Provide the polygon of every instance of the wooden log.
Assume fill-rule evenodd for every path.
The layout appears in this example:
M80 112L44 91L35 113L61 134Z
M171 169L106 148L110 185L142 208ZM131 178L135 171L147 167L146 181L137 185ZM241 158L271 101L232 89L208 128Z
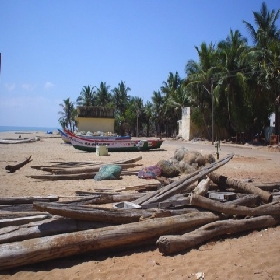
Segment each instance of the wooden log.
M276 182L272 183L253 183L254 186L259 188L264 191L271 191L271 192L276 189L277 190L279 190L280 188L280 182Z
M136 193L133 193L129 194L115 194L111 195L105 194L101 194L94 198L83 203L84 205L87 204L93 204L98 205L112 203L120 202L125 201L132 201L140 197L141 194Z
M92 167L83 167L67 169L55 169L51 167L42 167L41 170L43 171L50 172L54 174L60 175L65 174L72 174L89 173L93 173L98 172L101 167L108 164L103 164ZM123 170L130 168L133 168L138 166L142 166L142 164L129 163L127 164L114 164L120 166L121 166Z
M52 216L48 214L46 215L37 215L24 217L9 219L1 219L0 222L0 228L9 226L18 225L26 224L33 221L37 221L46 219L51 217Z
M260 204L261 201L259 196L257 195L255 195L249 194L232 201L228 201L224 202L224 205L240 205L250 207L255 207Z
M46 175L33 175L27 176L27 177L35 179L44 180L78 180L93 179L96 174L96 172L94 173L90 173L86 172L88 173L67 174L57 175L56 174ZM121 175L134 175L137 173L135 172L123 171L122 170Z
M172 254L176 253L192 248L216 237L221 236L227 234L234 234L243 232L251 230L261 229L274 226L279 224L279 220L269 215L263 215L265 216L256 217L248 219L236 220L225 220L212 222L193 231L185 234L181 236L167 235L169 236L161 236L156 243L158 247L160 252L164 254Z
M5 170L7 170L11 173L13 173L17 170L18 170L22 167L28 163L32 161L31 156L22 162L16 165L9 165L5 166Z
M239 205L224 204L218 201L215 201L198 195L192 194L191 197L191 205L199 206L200 207L214 212L223 213L227 215L232 215L251 216L272 215L276 216L280 216L280 202L274 202L267 204L266 204L253 208L248 207Z
M156 192L151 193L144 196L143 197L136 200L135 201L136 204L143 205L158 202L160 202L174 195L175 194L180 192L193 183L198 180L204 177L211 172L212 172L228 162L233 156L233 154L231 154L217 162L211 164L189 175L185 178L182 178L162 188Z
M0 211L0 222L2 218L3 219L10 219L21 218L30 216L45 215L49 215L49 213L47 212L39 212L41 211L35 212L37 211L29 212L14 212L4 211Z
M172 214L167 210L165 211L157 209L138 209L104 208L97 208L81 206L72 206L68 204L56 203L33 202L34 208L40 211L48 212L54 215L59 215L68 218L99 222L103 222L115 224L119 224L135 222L141 219L151 217L157 217L162 215L169 216Z
M66 219L59 216L53 216L52 218L26 224L18 226L9 226L0 229L0 244L19 241L31 239L39 237L54 235L64 233L68 233L77 231L82 230L99 228L111 225L107 223L100 223L70 219Z
M124 201L131 201L141 196L141 194L135 193L128 193L124 194L116 193L101 193L93 195L95 193L91 192L91 196L88 195L78 199L70 201L65 201L61 202L62 204L81 205L86 205L91 204L98 205L112 203Z
M25 204L31 204L35 201L42 201L47 202L56 201L60 200L58 196L49 196L45 197L37 196L32 196L30 197L1 197L0 200L0 204L2 205L6 205Z
M243 182L242 181L231 178L226 177L217 173L211 173L210 175L209 173L209 178L215 183L226 188L233 188L239 192L247 193L252 194L256 194L260 196L261 200L267 203L272 201L272 196L269 192L261 190L261 189L249 183Z
M37 166L31 166L31 168L39 170L48 169L48 167L50 171L51 169L55 170L59 170L75 168L81 168L85 167L92 166L96 167L98 164L99 168L100 166L105 164L104 162L99 162L101 161L95 162L91 162L75 162L61 163L49 166L41 166L43 165ZM138 157L126 159L121 160L108 163L107 164L117 164L130 166L127 164L132 164L142 159L142 155Z
M13 268L28 264L36 263L48 260L96 251L102 251L110 249L126 250L130 246L139 244L144 241L153 243L155 239L164 234L174 234L179 233L201 226L219 219L217 215L207 212L203 213L192 213L178 216L168 217L116 226L112 226L98 229L93 229L57 235L53 236L48 236L19 242L0 244L0 270Z

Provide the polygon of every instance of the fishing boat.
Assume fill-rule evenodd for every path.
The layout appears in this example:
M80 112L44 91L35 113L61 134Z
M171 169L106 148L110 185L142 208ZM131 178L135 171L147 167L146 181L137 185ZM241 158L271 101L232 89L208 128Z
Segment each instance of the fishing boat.
M6 138L0 139L0 144L14 144L29 143L38 141L40 139L37 137L33 137L35 138Z
M71 144L71 140L70 139L66 133L67 132L61 131L63 130L58 129L58 131L60 134L63 141L67 144Z
M96 152L97 146L106 146L108 150L112 152L116 151L120 152L133 151L145 151L153 149L159 149L163 141L164 140L159 139L141 140L137 139L137 140L128 139L126 140L108 139L110 140L96 139L89 139L77 136L72 133L68 135L74 148L85 151L90 152Z
M70 136L72 137L74 136L86 139L90 139L105 140L126 140L131 139L131 136L128 135L126 136L105 135L83 135L75 134L72 132L66 129L63 131L59 129L58 130L59 132L63 141L66 143L71 144Z

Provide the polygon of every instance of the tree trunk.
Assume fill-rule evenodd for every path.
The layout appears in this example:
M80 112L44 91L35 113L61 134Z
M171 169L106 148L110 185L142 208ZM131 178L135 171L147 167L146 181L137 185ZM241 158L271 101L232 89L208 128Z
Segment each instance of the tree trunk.
M88 252L115 249L123 250L132 245L136 245L141 242L145 241L153 243L154 239L164 234L176 234L218 220L220 216L207 212L202 213L192 213L188 214L133 223L117 226L112 226L98 229L94 229L69 233L26 240L20 242L8 243L0 245L0 268L1 270L58 258L81 254Z
M84 205L91 204L98 205L126 201L130 201L134 200L139 197L142 194L134 193L121 194L119 193L112 194L101 193L94 195L94 193L93 192L91 196L86 196L83 198L77 200L69 201L65 201L61 203L75 205L73 204L80 205Z
M192 194L191 197L191 205L199 206L200 207L214 212L223 213L227 215L253 216L270 215L280 216L280 202L274 202L256 207L254 208L250 208L245 206L230 204L224 204L218 201L215 201L198 195Z
M181 236L174 236L170 235L166 236L161 236L156 243L157 243L160 252L164 254L171 254L179 252L187 249L192 248L209 240L215 237L221 236L227 234L231 234L243 232L257 229L261 229L274 226L280 221L269 215L264 216L256 217L248 219L236 220L224 220L220 221L212 222L193 231L185 234Z
M35 179L44 180L81 180L90 179L94 179L96 172L92 173L88 173L88 172L86 173L68 174L63 174L59 175L54 174L46 175L33 175L27 176L27 177ZM135 175L136 173L136 171L128 172L130 171L123 171L122 170L121 175Z
M73 206L68 204L56 203L52 203L34 202L34 208L41 211L46 211L54 215L59 215L68 218L99 222L103 222L115 224L119 224L135 222L139 221L141 219L152 217L157 217L162 215L168 216L172 215L170 211L166 210L165 211L157 209L139 209L131 208L127 209L121 208L96 208L84 206Z
M42 201L47 202L56 201L60 200L58 196L49 196L45 197L35 196L33 197L4 197L0 198L0 204L2 205L6 205L23 204L31 204L35 201Z
M266 203L271 202L272 200L272 196L269 192L261 190L261 189L249 183L247 183L231 178L226 177L222 175L215 173L211 173L210 175L209 173L209 178L215 183L224 188L233 188L238 191L241 192L246 193L255 194L259 195L262 200Z
M10 173L14 173L15 171L20 169L22 167L28 163L32 161L31 156L24 161L16 165L8 165L5 167L5 171L6 170L10 171Z
M54 235L64 233L74 232L80 230L93 229L111 225L111 224L100 223L85 221L69 219L62 218L58 216L54 216L53 218L40 221L36 222L33 222L26 224L18 226L10 226L0 229L0 244L26 240L39 237Z
M23 217L16 218L10 219L1 219L0 222L0 228L6 227L9 226L15 226L25 224L36 221L44 220L45 219L50 218L51 215L47 214L45 215L38 215Z
M89 173L93 173L98 172L100 168L107 164L102 164L95 166L91 167L87 167L69 168L61 168L45 167L41 167L40 170L53 173L54 174L59 175L74 174ZM121 166L124 171L124 169L133 168L138 166L142 166L142 164L128 163L130 164L114 164ZM110 164L112 163L107 163Z
M224 205L240 205L250 207L255 207L260 204L260 197L257 195L249 194L232 201L228 201L224 202Z

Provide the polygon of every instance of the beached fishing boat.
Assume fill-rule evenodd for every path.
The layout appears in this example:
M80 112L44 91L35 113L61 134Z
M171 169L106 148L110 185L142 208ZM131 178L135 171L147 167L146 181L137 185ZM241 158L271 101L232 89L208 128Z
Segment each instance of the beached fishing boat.
M67 136L69 137L74 148L85 151L90 152L96 152L97 147L100 146L106 146L108 150L112 152L116 151L120 152L129 151L146 151L152 149L159 149L162 143L164 141L160 139L142 140L138 140L140 139L134 140L130 139L124 140L119 140L115 139L115 140L88 139L76 136L77 135L72 134Z
M6 138L0 139L0 144L14 144L29 143L38 141L39 138L37 137L33 137L35 138Z
M71 144L71 141L67 134L63 131L59 129L58 130L58 131L60 134L63 141L67 144Z
M63 141L66 143L71 144L70 136L74 136L79 137L86 139L106 140L126 140L131 139L131 136L127 135L128 136L123 136L105 135L83 135L75 134L70 131L65 129L64 131L58 129L59 132Z

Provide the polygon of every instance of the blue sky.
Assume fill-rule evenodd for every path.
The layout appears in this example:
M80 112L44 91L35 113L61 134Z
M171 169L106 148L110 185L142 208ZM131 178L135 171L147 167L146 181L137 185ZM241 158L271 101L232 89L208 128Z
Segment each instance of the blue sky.
M0 125L18 126L57 127L60 109L59 104L69 97L74 103L83 87L89 85L99 87L101 80L113 89L122 81L131 88L130 95L142 98L144 102L150 101L153 91L157 91L167 79L169 72L178 72L182 79L185 75L185 65L189 59L197 60L197 54L194 46L200 46L201 42L216 43L226 38L230 29L239 30L245 38L249 36L242 21L242 19L254 24L253 11L260 11L262 1L255 0L98 0L0 0L0 51L2 55L2 64L0 78ZM280 8L280 2L275 0L266 1L269 10ZM276 25L280 28L279 19Z

